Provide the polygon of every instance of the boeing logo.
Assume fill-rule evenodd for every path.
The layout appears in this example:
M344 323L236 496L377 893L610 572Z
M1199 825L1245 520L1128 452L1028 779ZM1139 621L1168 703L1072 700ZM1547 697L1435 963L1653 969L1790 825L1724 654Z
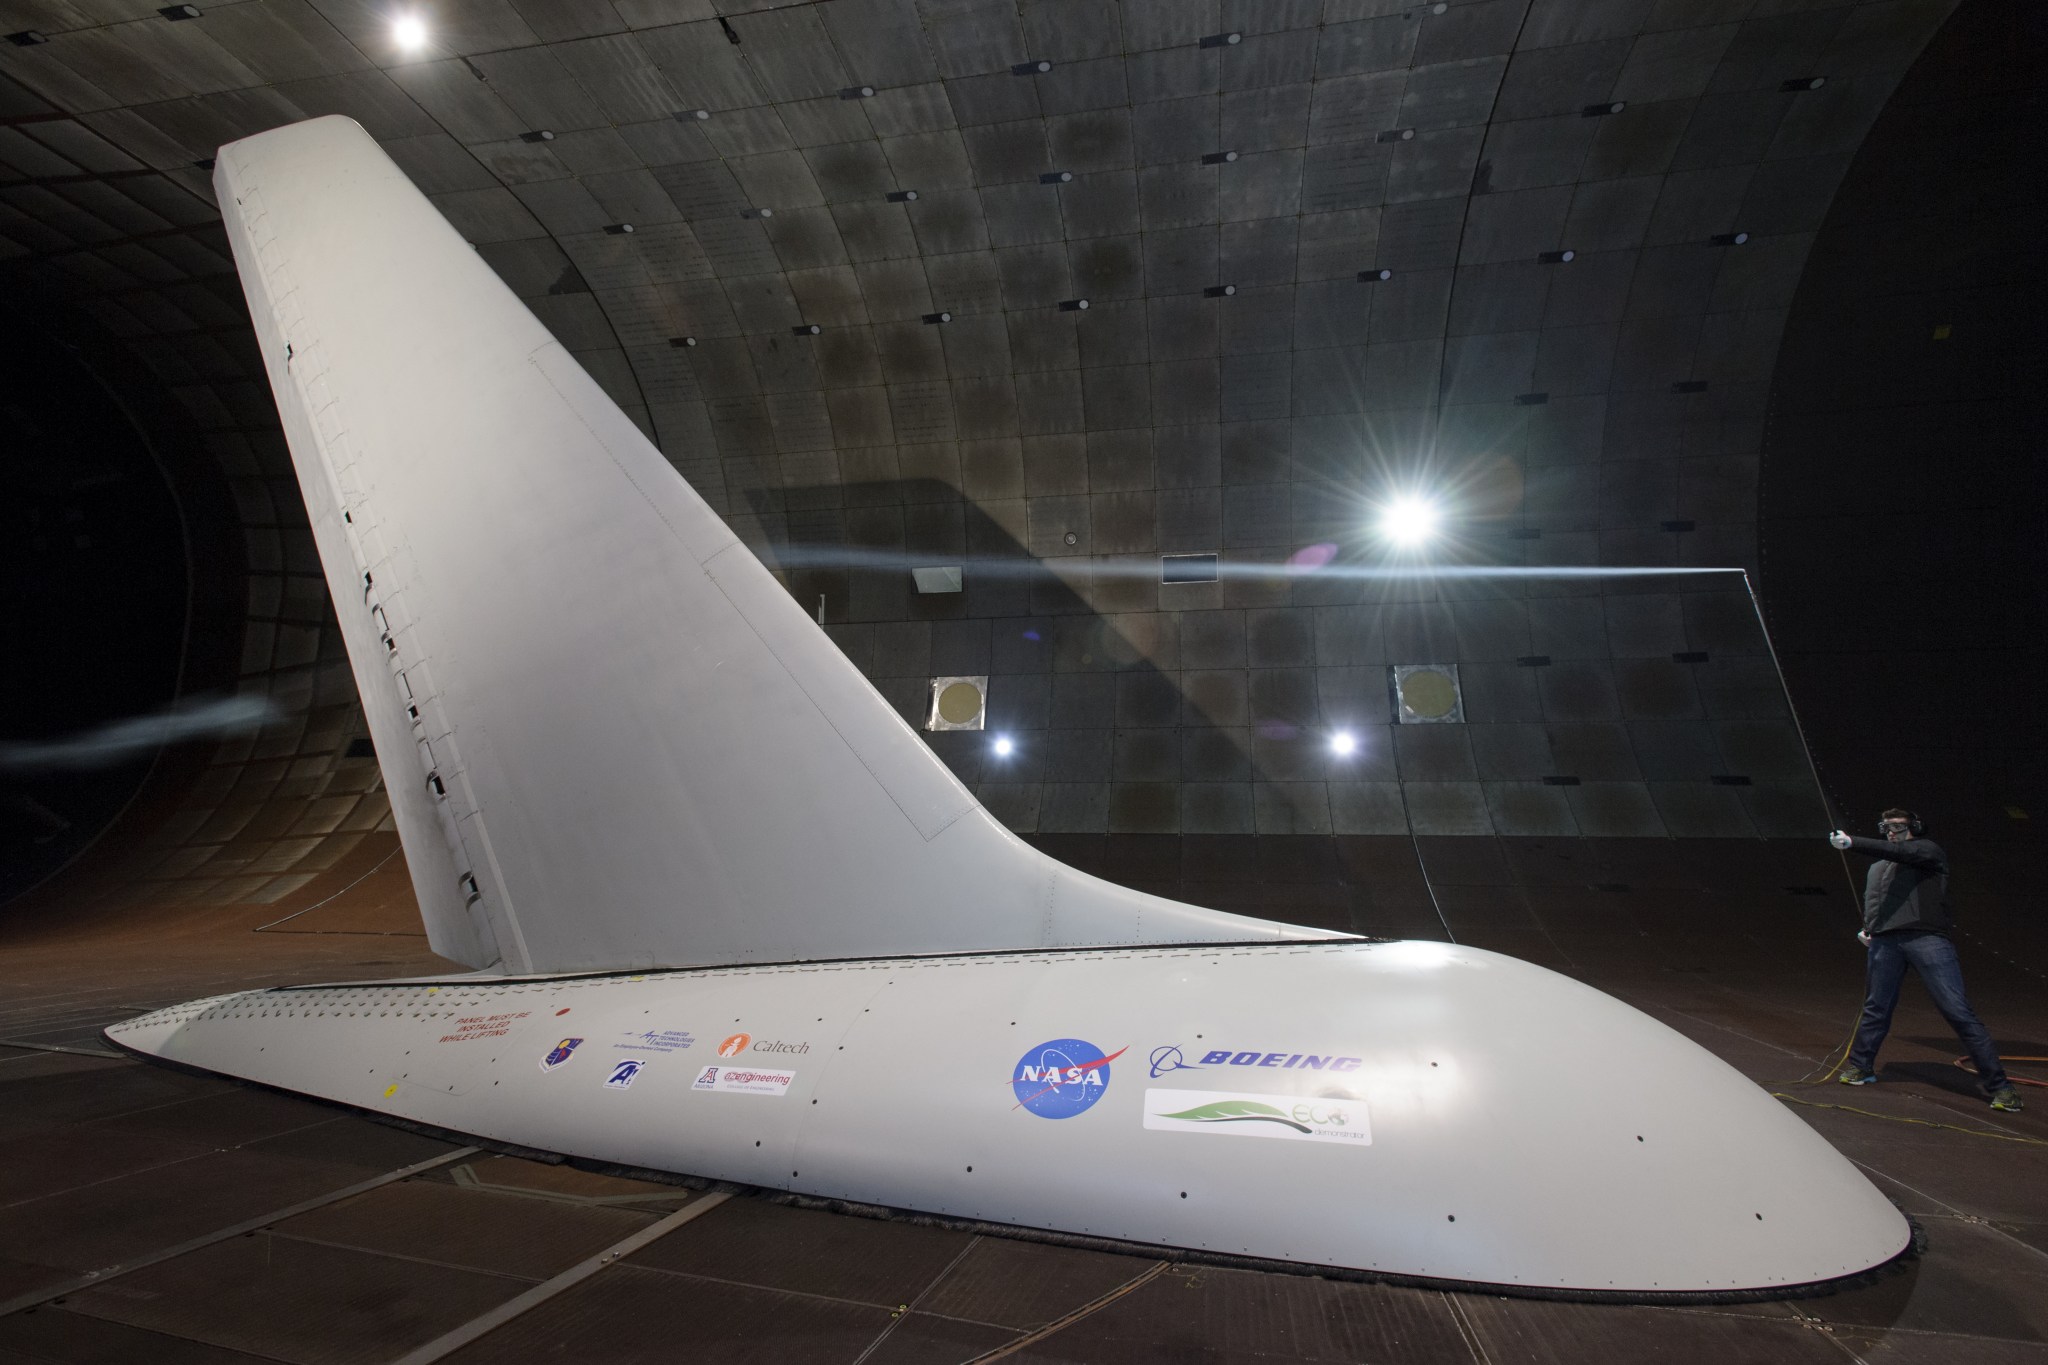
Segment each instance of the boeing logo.
M1152 1050L1149 1058L1151 1078L1156 1078L1180 1070L1200 1070L1214 1066L1256 1067L1346 1072L1355 1070L1362 1065L1362 1057L1278 1051L1243 1051L1228 1049L1205 1050L1198 1063L1188 1063L1180 1046L1164 1045Z

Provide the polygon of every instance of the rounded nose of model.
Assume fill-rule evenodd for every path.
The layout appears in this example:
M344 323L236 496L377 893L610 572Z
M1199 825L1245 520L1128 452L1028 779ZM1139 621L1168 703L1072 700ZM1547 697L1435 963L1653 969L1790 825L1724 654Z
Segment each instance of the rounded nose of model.
M1373 1157L1396 1190L1415 1232L1411 1273L1535 1287L1639 1293L1764 1291L1829 1280L1884 1264L1908 1247L1912 1230L1902 1215L1853 1165L1772 1095L1697 1044L1621 1001L1546 969L1479 950L1421 943L1387 945L1373 973L1381 989L1376 1014L1405 1021L1409 1047L1360 1068L1359 1084L1372 1097Z

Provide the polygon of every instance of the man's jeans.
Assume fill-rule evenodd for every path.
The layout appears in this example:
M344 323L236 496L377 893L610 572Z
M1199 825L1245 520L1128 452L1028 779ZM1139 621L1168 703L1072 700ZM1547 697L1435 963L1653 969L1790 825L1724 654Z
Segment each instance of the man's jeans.
M1866 1001L1847 1065L1873 1071L1877 1052L1889 1030L1904 976L1909 963L1917 973L1939 1012L1966 1046L1985 1092L1992 1093L2009 1085L1994 1043L1966 999L1958 958L1952 942L1945 934L1925 929L1907 929L1872 936L1868 946Z

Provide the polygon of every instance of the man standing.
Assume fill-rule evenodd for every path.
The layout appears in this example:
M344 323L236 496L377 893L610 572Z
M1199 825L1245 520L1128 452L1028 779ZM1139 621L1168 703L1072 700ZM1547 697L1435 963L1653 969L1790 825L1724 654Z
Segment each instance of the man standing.
M1875 1055L1888 1032L1907 965L1913 966L1940 1013L1965 1045L1993 1109L2017 1113L2023 1102L2003 1069L1995 1044L1967 1001L1957 955L1948 933L1954 924L1946 899L1948 864L1942 848L1924 837L1920 819L1908 810L1892 808L1880 816L1881 839L1855 838L1837 829L1828 837L1835 848L1863 853L1876 859L1867 872L1861 939L1867 946L1867 993L1857 1033L1838 1080L1851 1086L1875 1083Z

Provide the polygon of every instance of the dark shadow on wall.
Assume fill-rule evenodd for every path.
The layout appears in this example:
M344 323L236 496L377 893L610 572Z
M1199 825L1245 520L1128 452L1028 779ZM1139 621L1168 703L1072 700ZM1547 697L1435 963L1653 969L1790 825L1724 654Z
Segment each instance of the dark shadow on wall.
M1773 389L1763 468L1763 592L1792 684L1808 713L1822 768L1860 824L1890 803L1915 803L1946 830L2001 835L2015 822L2006 810L2048 802L2042 771L2043 582L2037 555L2048 521L2042 452L2048 433L2040 396L2048 387L2048 343L2034 299L2045 282L2040 243L2048 232L2048 178L2041 174L2041 148L2048 135L2048 10L2019 0L1972 0L1962 6L1909 74L1848 170L1794 301Z
M70 306L25 296L1 312L0 447L4 447L4 533L0 533L8 643L0 680L0 741L34 746L46 756L0 767L0 903L19 895L76 859L118 822L146 825L157 816L160 797L190 784L217 734L183 746L125 742L119 726L163 715L183 699L226 697L235 684L246 573L236 513L218 465L165 389L125 347ZM80 735L101 735L100 744L41 749Z
M1966 930L1982 930L1982 947L2048 971L2048 940L2037 889L2048 811L2042 680L2048 673L2048 622L2039 549L2048 533L2048 332L2040 323L2048 196L2041 149L2048 141L2048 9L2027 0L1965 0L1912 68L1847 169L1795 296L1772 386L1761 481L1761 593L1826 784L1857 831L1894 803L1918 809L1955 859L1953 895Z

